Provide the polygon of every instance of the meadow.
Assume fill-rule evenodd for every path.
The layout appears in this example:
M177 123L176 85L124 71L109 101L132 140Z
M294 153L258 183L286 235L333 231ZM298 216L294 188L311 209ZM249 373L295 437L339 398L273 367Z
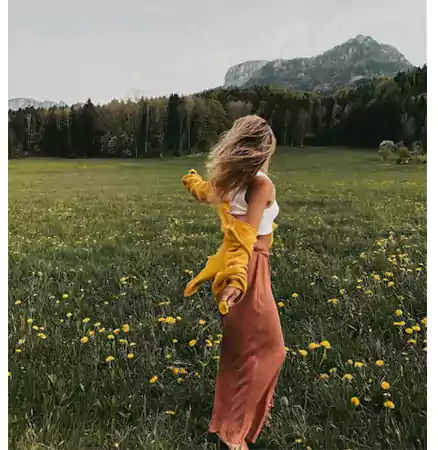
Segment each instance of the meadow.
M18 160L9 162L9 448L22 450L215 449L215 440L206 435L221 339L220 321L208 285L192 298L183 298L184 285L215 251L221 238L215 211L194 201L181 185L180 178L192 167L202 172L203 156L160 160ZM272 254L272 278L288 352L277 391L271 427L264 430L257 448L312 450L382 449L417 450L426 448L426 166L385 164L375 151L337 148L279 149L271 168L281 209Z

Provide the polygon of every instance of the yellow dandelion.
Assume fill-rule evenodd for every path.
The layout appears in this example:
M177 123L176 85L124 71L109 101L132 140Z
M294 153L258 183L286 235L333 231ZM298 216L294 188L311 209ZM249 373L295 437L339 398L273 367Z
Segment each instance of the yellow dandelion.
M335 367L331 368L329 370L330 375L331 374L333 374L337 372L337 368Z
M426 326L427 326L427 317L424 317L421 321L422 324Z
M353 379L353 375L352 375L348 373L346 373L342 378L343 380L350 381Z
M349 365L353 365L354 363L352 359L348 359L347 362Z
M165 411L165 414L170 415L176 415L176 412L171 410L167 410L169 411Z
M395 283L393 281L389 281L388 283L388 287L394 287Z
M278 302L277 303L278 307L281 308L285 306L285 303L281 301L280 301Z
M220 314L225 315L229 312L229 306L227 302L223 301L221 301L218 306Z
M91 319L87 317L83 319L82 322L84 323L88 323L90 320Z
M350 401L352 405L356 407L360 406L360 401L358 397L352 397Z
M346 290L344 289L340 289L339 293L341 294L339 295L345 295L346 294Z
M32 329L36 331L40 330L39 329L39 327L35 325L31 327L33 328Z
M101 327L101 323L100 322L96 322L95 324L94 322L94 327L99 328L97 327Z
M308 353L307 351L302 349L303 350L299 350L299 354L304 357L305 357L309 354Z
M129 344L127 343L129 342L125 339L119 339L119 340L118 342L123 345Z
M427 346L422 349L422 350L426 352L427 352Z
M128 331L129 333L130 328L129 324L124 324L122 327L123 332L127 333Z
M172 343L175 343L173 344L178 343L178 340L176 339L172 339Z
M399 317L403 315L403 311L401 309L397 309L394 314L395 314L395 316Z
M67 312L66 316L67 318L71 318L73 314L71 312Z
M297 298L299 294L294 292L292 295L292 298Z
M157 377L156 375L152 377L149 381L150 384L153 384L157 382L158 380L158 375Z
M379 281L380 281L380 275L376 274L373 275L374 280Z
M406 328L405 331L405 333L409 335L413 334L413 329L411 328Z
M89 337L94 336L95 332L93 330L89 330L88 335L91 336Z
M178 376L177 381L180 385L184 380L182 379L184 378L179 377Z
M158 320L158 322L162 323L165 322L166 319L164 317L160 317Z
M200 325L205 325L206 323L206 321L202 319L200 319L199 322Z
M399 322L393 322L393 325L396 326L402 327L406 325L405 321L401 321Z
M112 355L108 356L106 359L106 362L110 362L115 360L114 356L110 356Z
M99 329L98 332L100 333L104 333L106 329L103 327Z
M362 368L364 365L364 363L359 361L357 361L354 363L354 367L358 368Z
M320 342L320 345L325 348L327 349L331 349L331 344L328 342L330 341L324 340Z
M385 276L388 277L393 277L393 273L391 272L385 272Z
M41 338L43 340L47 339L47 336L43 333L38 333L37 336Z
M134 354L133 353L129 353L127 356L128 359L133 359L134 358Z
M19 305L23 303L22 302L21 300L16 300L15 303L15 305Z
M10 376L12 375L10 371L8 371L8 377L12 377Z
M219 345L221 342L221 340L216 340L215 339L214 344Z
M388 382L384 381L381 384L381 388L384 390L386 390L390 389L390 384Z
M212 347L213 345L211 341L212 340L207 339L206 342L206 346L208 347Z
M108 340L114 340L115 338L116 337L112 334L109 334L107 337Z
M337 305L338 303L338 299L336 298L332 298L328 300L329 305L330 304Z
M64 300L69 298L69 295L66 293L65 292L62 296L62 297Z
M288 352L290 351L290 348L286 346L285 347L285 351Z
M120 331L120 329L116 328L118 329L116 329L113 331L114 335L118 335Z
M321 374L320 375L320 379L321 379L325 380L329 378L329 375L325 373Z
M411 339L407 342L413 345L416 345L417 341L415 339Z
M28 318L27 321L28 324L31 324L35 321L31 318Z
M376 363L377 366L380 367L384 366L385 362L382 360L377 360Z
M80 341L82 344L86 344L88 341L89 340L88 337L85 336L81 338Z
M309 344L308 347L309 350L314 350L320 347L320 345L316 343L313 343L313 342Z
M129 346L134 347L136 346L136 343L135 342L131 342L129 345Z
M296 445L297 444L301 444L303 442L301 438L300 440L299 438L295 440Z
M412 326L412 330L417 332L421 330L421 327L417 325L413 325L415 326Z
M23 345L25 343L25 339L19 339L18 342L19 345Z
M191 347L194 347L196 345L197 341L196 339L191 339L193 340L190 340L188 344L190 348Z
M15 348L15 353L20 353L23 351L19 348L17 348L16 350Z
M389 409L393 409L395 408L395 404L390 400L386 400L388 401L385 401L383 405L384 407Z
M181 316L177 316L176 319L176 320L181 321L182 319L182 317Z

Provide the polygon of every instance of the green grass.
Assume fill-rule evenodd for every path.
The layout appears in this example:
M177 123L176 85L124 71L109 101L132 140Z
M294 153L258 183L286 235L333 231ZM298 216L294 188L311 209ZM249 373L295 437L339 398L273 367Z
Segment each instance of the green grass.
M183 289L192 271L198 271L221 240L215 211L190 199L179 180L190 167L202 169L202 158L193 158L145 161L72 161L26 160L9 162L9 421L11 447L22 450L65 449L150 449L214 449L214 444L206 437L219 349L220 323L208 286L191 299L183 299ZM281 210L272 255L273 293L286 304L279 309L288 353L277 391L272 428L262 432L261 442L273 449L424 449L426 444L426 329L421 321L426 315L426 169L419 165L398 166L381 163L376 152L340 149L280 150L271 169ZM324 339L331 343L330 351L319 348L302 357L297 351ZM158 323L162 316L182 317L173 325ZM129 332L120 331L112 341L106 337L124 324L129 324ZM389 393L396 409L384 409L385 392ZM404 328L418 323L422 329L408 336ZM349 403L352 396L360 397L361 405L357 409ZM79 340L91 330L97 331L84 345ZM187 373L175 375L168 367L184 368ZM366 363L362 368L349 365L349 359ZM389 391L383 391L380 384L384 379L391 384ZM406 327L393 326L393 321L406 321ZM341 379L346 372L353 375L351 382ZM205 339L216 341L211 349L205 345ZM380 369L374 362L380 358L386 362ZM198 339L196 347L188 347L190 339ZM401 318L393 314L398 307L404 312ZM153 385L148 381L155 375L160 378ZM112 363L105 362L108 355L116 357ZM330 298L338 298L338 304L328 303Z

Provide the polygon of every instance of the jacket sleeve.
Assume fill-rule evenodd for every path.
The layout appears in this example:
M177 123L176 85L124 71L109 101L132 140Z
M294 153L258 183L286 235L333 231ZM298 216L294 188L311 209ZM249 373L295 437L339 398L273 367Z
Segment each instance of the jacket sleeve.
M196 198L200 202L208 204L211 203L211 197L212 191L211 184L206 181L193 169L191 169L188 174L183 177L182 180L183 185L185 186L192 196Z

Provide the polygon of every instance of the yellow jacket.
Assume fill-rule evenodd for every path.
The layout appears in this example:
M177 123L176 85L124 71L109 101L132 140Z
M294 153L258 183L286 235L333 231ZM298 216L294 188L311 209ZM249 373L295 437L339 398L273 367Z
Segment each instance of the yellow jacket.
M212 288L215 298L219 301L221 295L226 287L235 287L241 290L243 295L247 288L247 266L252 254L253 248L257 240L257 229L246 223L233 217L230 213L230 206L225 202L218 205L217 209L221 224L221 229L224 235L223 242L215 255L209 257L205 267L194 279L187 284L184 293L185 297L192 296L203 282L212 280ZM182 178L183 184L196 199L204 203L210 204L211 185L193 170Z

